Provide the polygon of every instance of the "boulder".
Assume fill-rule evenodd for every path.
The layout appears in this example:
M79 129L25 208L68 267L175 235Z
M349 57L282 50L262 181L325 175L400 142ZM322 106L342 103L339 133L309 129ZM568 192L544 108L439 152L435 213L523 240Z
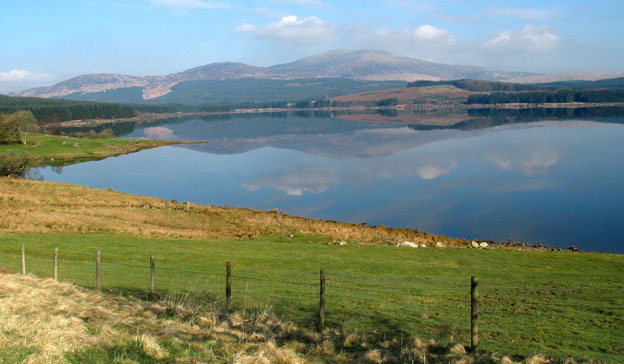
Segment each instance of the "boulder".
M475 248L479 248L479 244L475 241L472 241L471 244L472 247Z
M438 241L436 243L435 241L435 246L439 248L441 248L445 247L445 246L442 242Z
M485 242L481 242L479 245L480 248L486 248L490 245L489 244Z
M401 242L397 244L397 247L407 247L416 248L419 246L415 243L406 241L405 242Z
M426 248L428 246L426 244L422 243L418 245L420 246L418 247L422 248Z

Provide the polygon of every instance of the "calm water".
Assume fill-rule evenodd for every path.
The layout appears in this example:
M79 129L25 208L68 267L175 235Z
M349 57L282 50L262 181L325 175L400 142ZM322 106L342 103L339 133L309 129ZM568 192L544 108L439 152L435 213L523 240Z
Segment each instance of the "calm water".
M64 167L61 172L46 168L40 170L45 180L59 181L196 203L268 209L277 208L294 215L376 225L413 228L449 236L504 241L510 238L522 242L562 246L576 245L585 250L624 253L624 125L616 122L602 123L585 120L559 120L522 123L471 121L461 129L436 129L371 121L289 116L231 117L225 120L174 119L145 126L118 126L117 133L130 137L162 138L172 140L208 140L208 144L160 148L103 160Z

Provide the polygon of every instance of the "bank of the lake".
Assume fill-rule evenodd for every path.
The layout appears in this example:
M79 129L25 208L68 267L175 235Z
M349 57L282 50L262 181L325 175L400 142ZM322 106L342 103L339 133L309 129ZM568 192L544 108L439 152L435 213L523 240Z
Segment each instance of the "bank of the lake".
M17 144L0 144L0 154L27 154L34 158L34 165L66 165L91 160L96 160L168 145L185 144L193 144L197 142L186 142L141 139L101 138L77 138L66 136L34 134L28 136L27 145Z

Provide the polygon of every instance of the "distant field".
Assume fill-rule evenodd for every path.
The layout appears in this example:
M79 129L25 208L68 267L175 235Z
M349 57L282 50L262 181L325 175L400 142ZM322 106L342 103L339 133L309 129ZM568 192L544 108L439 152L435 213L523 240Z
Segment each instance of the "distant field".
M105 288L145 294L149 288L149 253L156 256L158 293L197 294L204 303L222 305L224 297L225 260L233 264L233 303L235 308L262 309L270 305L280 315L308 327L314 327L317 313L319 268L327 272L327 321L329 326L341 330L401 339L410 335L469 345L470 276L478 276L480 283L481 307L481 351L528 356L538 352L564 359L569 357L598 359L607 362L617 362L624 353L622 338L624 321L624 257L619 255L563 252L535 252L489 249L441 248L399 248L385 244L402 240L429 241L440 238L422 233L294 218L281 214L249 210L180 204L156 199L63 184L0 179L0 268L16 271L21 270L20 245L26 245L26 270L41 276L52 276L53 247L60 248L59 277L88 287L93 287L95 250L102 250L102 281ZM350 243L340 247L330 242L342 237ZM446 238L447 245L462 243Z

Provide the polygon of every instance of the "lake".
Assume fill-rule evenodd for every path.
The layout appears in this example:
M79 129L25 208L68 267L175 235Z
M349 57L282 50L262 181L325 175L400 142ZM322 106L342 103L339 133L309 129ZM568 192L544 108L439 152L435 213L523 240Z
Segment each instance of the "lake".
M292 215L394 227L405 227L448 236L500 241L511 239L523 243L541 243L553 247L574 245L584 250L624 253L624 117L610 114L595 117L579 111L562 111L557 115L491 115L485 111L464 115L400 114L333 115L326 113L239 115L169 119L146 125L120 124L114 126L116 134L126 137L177 140L206 140L207 144L164 147L116 157L58 168L40 168L39 172L45 180L71 183L200 204L224 205L268 210L276 208Z

